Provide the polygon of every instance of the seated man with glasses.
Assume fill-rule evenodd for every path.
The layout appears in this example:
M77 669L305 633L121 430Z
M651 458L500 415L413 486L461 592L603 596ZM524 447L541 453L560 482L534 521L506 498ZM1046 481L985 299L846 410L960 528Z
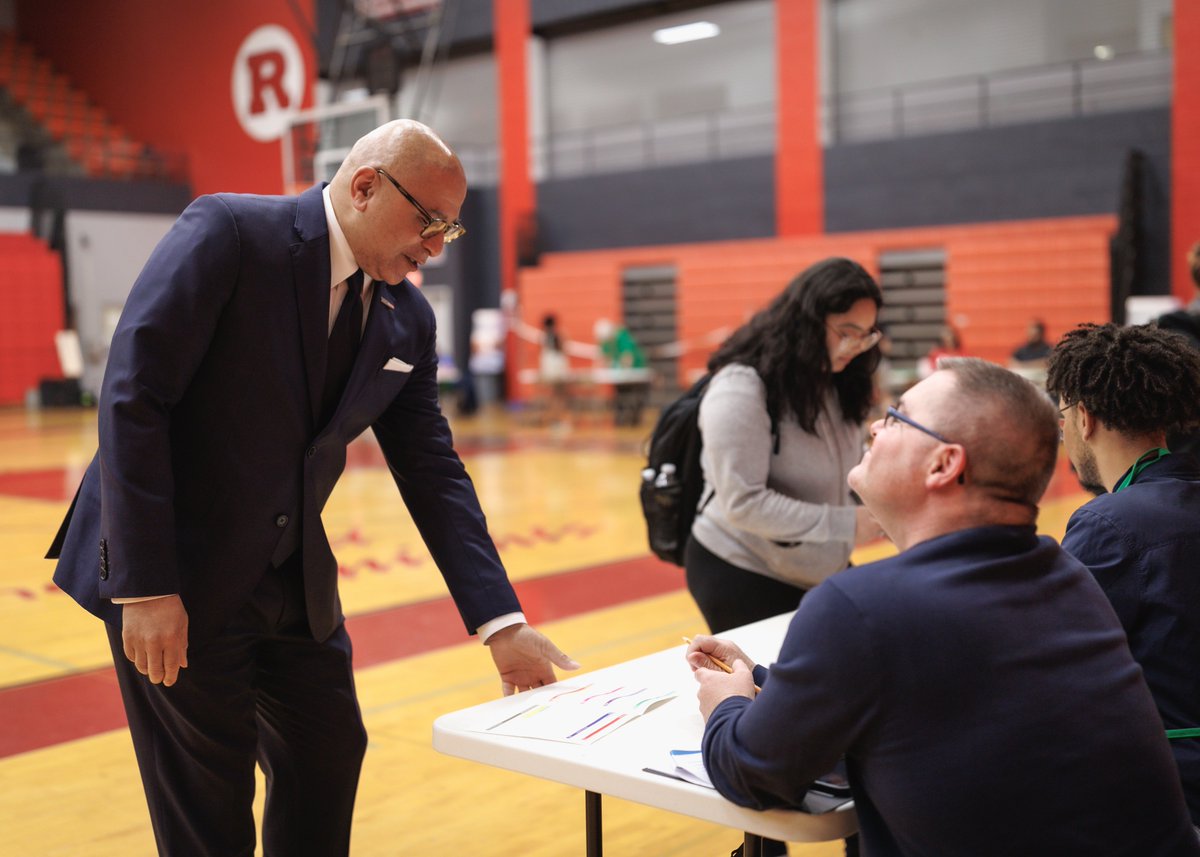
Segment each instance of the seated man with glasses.
M1055 410L1043 393L1015 374L985 361L956 357L904 394L895 409L872 426L873 445L847 480L901 551L894 557L845 570L821 583L800 604L777 660L768 671L733 644L713 637L696 637L687 654L699 684L698 699L707 723L703 744L705 764L719 792L740 805L762 808L798 806L811 783L844 756L855 799L864 853L873 857L1083 855L1102 857L1200 854L1160 719L1119 623L1086 569L1036 530L1037 505L1051 477L1059 444ZM710 669L709 654L735 665L730 675Z

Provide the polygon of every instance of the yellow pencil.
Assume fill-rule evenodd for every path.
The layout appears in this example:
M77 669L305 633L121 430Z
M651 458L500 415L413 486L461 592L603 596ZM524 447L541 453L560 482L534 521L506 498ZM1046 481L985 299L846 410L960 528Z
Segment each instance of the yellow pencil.
M708 653L704 653L712 663L722 670L727 673L732 673L733 669L722 660ZM686 636L681 638L690 646L692 642L692 639Z
M704 653L709 660L711 662L726 673L733 673L733 669L722 660L708 653ZM761 692L761 687L756 684L753 684L755 694ZM692 643L692 639L686 636L681 638L689 645Z

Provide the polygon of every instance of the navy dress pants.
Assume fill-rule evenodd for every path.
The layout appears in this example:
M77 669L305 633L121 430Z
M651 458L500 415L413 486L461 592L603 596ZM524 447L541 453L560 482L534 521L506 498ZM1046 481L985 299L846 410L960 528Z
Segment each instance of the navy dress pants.
M252 814L256 762L265 772L266 792L262 836L264 857L319 854L329 857L348 854L353 804L367 739L353 684L350 641L343 625L324 643L314 641L305 618L303 588L298 557L266 572L251 601L240 610L218 637L189 644L188 663L173 687L150 684L124 655L120 628L106 626L159 852L174 857L253 857L256 831Z

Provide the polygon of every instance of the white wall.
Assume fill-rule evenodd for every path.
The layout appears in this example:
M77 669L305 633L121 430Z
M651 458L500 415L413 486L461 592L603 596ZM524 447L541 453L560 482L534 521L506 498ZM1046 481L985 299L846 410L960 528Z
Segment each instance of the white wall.
M0 233L6 233L19 232L24 233L30 231L30 224L31 216L29 207L0 207Z
M554 133L631 122L651 121L692 113L773 105L776 97L774 0L749 0L707 7L547 41L545 81L550 126ZM712 21L722 29L718 37L676 45L662 45L651 40L653 30L700 20Z
M553 39L531 38L529 47L530 127L536 177L546 176L547 137L554 137L553 169L564 175L590 157L592 169L637 167L647 138L669 142L655 145L652 161L707 158L708 118L687 119L686 114L742 114L758 136L745 145L769 151L774 139L770 128L776 99L775 4L792 0L737 0ZM820 0L821 95L845 94L1092 58L1094 48L1103 43L1119 53L1163 50L1164 20L1170 21L1173 0ZM414 115L434 126L463 156L473 183L494 183L498 117L496 72L493 56L485 54L442 63L428 76L407 69L398 101L398 115ZM719 37L675 46L658 45L650 38L654 29L708 19L723 29ZM696 136L695 151L671 151L672 134ZM572 133L611 128L607 134Z
M827 11L834 16L833 30L837 35L837 73L840 92L853 92L966 75L985 74L1010 69L1092 58L1095 45L1108 45L1119 53L1161 49L1161 15L1170 13L1171 0L897 0L833 0Z
M82 384L87 389L98 392L107 355L111 327L123 306L129 291L153 249L175 221L176 216L83 211L69 212L66 219L69 288L85 362Z
M1173 45L1164 43L1164 22L1173 21L1173 12L1174 0L1141 0L1139 13L1138 30L1138 49L1146 51L1172 49Z
M406 69L402 76L401 90L397 97L399 115L418 119L436 130L454 148L466 146L494 146L498 138L497 117L497 83L494 58L490 53L439 63L429 75L422 74L415 68Z

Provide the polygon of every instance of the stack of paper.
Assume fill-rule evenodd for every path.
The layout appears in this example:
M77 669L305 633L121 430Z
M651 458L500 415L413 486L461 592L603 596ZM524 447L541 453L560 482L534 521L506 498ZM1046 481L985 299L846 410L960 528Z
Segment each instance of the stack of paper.
M498 722L484 725L476 731L581 744L591 743L614 732L653 709L675 697L675 691L663 692L649 687L559 683L511 697L513 711Z

